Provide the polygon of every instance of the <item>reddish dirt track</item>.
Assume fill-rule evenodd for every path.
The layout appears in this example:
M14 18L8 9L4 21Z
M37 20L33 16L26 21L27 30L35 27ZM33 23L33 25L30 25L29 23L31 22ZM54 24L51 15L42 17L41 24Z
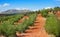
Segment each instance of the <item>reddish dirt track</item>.
M60 19L60 12L59 10L56 14L57 18Z
M42 17L41 14L38 14L36 18L36 21L34 22L34 26L29 26L29 29L26 30L25 33L18 34L17 32L17 36L22 37L48 37L47 31L46 33L44 26L46 21L46 18Z
M23 19L29 19L29 17L28 16L24 16L23 18L18 20L18 22L13 23L16 25L21 23L25 20Z

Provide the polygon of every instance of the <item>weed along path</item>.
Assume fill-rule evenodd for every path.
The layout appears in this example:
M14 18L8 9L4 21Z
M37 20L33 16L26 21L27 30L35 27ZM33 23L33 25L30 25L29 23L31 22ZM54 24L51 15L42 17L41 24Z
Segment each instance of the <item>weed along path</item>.
M36 18L36 21L34 22L34 26L29 26L29 29L25 30L25 33L21 33L20 36L21 37L48 37L47 31L46 33L44 26L46 21L46 19L45 18L40 15L42 14L38 14Z

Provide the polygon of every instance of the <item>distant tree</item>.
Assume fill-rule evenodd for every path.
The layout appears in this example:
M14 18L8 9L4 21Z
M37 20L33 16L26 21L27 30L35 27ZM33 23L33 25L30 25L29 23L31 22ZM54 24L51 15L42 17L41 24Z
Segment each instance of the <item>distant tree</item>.
M37 12L39 15L41 11L39 10Z
M54 14L56 14L56 12L60 11L60 7L54 7L53 11L54 9Z
M47 15L50 10L48 9L42 9L41 12L42 16L46 17Z
M60 7L54 7L54 11L60 11Z

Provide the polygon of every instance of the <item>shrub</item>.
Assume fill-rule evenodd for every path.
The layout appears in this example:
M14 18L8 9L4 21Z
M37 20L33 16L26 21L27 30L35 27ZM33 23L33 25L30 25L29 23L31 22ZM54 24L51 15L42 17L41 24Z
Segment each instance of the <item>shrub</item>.
M57 20L54 14L49 14L47 18L46 25L45 26L46 30L49 34L53 34L57 36L58 36L58 32L59 34L58 29L58 25Z
M8 36L15 34L15 27L12 25L8 24L5 22L1 25L0 26L0 33L6 36L6 37L10 37Z
M56 19L58 20L58 29L59 35L56 37L60 37L60 19Z

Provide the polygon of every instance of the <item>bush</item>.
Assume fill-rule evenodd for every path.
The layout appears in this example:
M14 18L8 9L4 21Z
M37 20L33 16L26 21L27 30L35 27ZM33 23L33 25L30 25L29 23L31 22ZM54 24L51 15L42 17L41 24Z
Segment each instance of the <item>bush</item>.
M60 37L60 20L58 19L57 18L58 22L58 30L59 34L58 37Z
M28 27L29 26L33 24L31 23L34 23L36 16L35 12L34 14L30 14L29 17L29 19L23 19L25 20L21 23L17 25L13 25L13 23L19 19L20 20L23 15L22 16L20 15L11 16L11 18L2 22L0 26L0 34L3 35L7 37L15 37L16 33L15 35L16 31L22 32L21 33L25 31Z
M1 25L0 26L0 33L8 37L9 36L15 34L15 27L12 25L8 24L5 22Z
M57 20L54 14L49 14L47 18L46 25L45 26L46 30L49 34L53 34L57 36L58 36L58 32L59 34L58 29L58 25Z

